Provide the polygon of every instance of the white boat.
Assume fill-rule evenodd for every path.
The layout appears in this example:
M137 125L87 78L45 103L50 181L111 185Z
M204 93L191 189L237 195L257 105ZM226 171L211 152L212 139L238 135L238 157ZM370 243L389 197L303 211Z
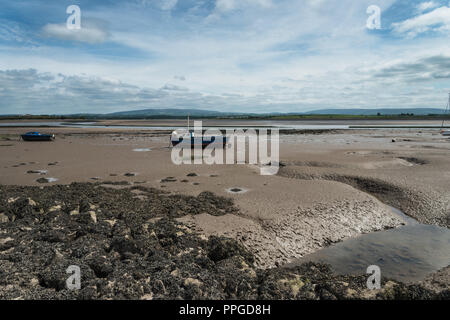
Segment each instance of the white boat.
M185 129L176 130L172 132L170 140L173 147L179 144L185 147L192 146L190 147L200 146L204 148L211 145L216 147L220 147L225 148L228 143L228 137L220 135L214 136L216 135L206 135L202 132L201 136L196 136L194 132L190 128L189 119L188 115L188 123L187 130Z
M450 130L446 130L445 132L444 130L440 133L444 136L450 136Z

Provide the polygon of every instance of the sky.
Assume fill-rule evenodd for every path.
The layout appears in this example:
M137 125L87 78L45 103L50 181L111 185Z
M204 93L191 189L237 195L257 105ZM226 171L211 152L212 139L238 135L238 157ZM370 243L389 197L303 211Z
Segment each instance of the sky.
M360 0L127 0L0 0L0 114L47 114L100 113L153 108L199 109L232 112L270 113L275 112L300 112L331 108L444 108L450 88L450 1ZM66 22L70 16L66 11L70 5L78 5L81 11L80 29L69 29ZM380 8L380 29L368 28L367 23L373 13L368 8L374 5Z

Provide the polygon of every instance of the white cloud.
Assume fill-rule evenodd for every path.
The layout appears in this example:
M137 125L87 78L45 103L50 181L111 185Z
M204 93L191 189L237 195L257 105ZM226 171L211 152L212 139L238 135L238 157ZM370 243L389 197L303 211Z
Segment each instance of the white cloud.
M179 0L138 0L138 4L140 4L143 6L154 6L162 10L171 10L177 5L178 1Z
M0 18L0 41L16 42L22 45L28 45L32 46L36 44L34 40L30 38L30 33L23 29L23 27L18 23L14 21L9 20L5 20Z
M221 82L222 92L208 93L203 90L192 89L190 80L185 82L186 88L168 82L161 87L138 85L122 80L120 76L68 75L60 73L39 72L33 69L0 70L0 88L5 88L0 93L0 113L51 113L106 112L155 108L191 108L207 110L245 112L298 112L326 108L442 107L442 102L446 96L446 88L435 89L432 84L438 81L448 83L450 76L450 56L436 54L419 57L406 57L393 61L390 55L383 60L366 66L355 64L342 71L326 69L319 72L313 65L313 72L302 73L296 64L292 65L290 72L282 71L284 77L271 75L270 79L262 79L262 73L250 74L242 81L225 73L218 80L234 82L229 88ZM324 58L305 62L311 64L328 64ZM204 80L213 82L218 79L213 75ZM236 90L236 83L242 87L243 91ZM335 62L335 57L330 57L329 63ZM132 70L133 77L138 70ZM143 74L150 74L144 70Z
M15 25L11 26L5 23L2 23L2 28L0 28L0 40L9 41L13 41L22 42L24 41L22 33L20 29Z
M138 5L145 6L143 7L150 6L154 6L162 10L166 10L169 11L171 10L177 5L178 1L179 0L136 0Z
M216 8L217 10L222 12L229 11L235 8L235 4L236 4L234 0L217 0L216 3Z
M160 6L162 10L172 10L176 5L178 1L179 0L162 0Z
M424 2L417 5L417 11L420 13L424 13L422 12L426 11L430 9L433 9L439 6L439 4L433 1L428 1L430 2Z
M189 89L185 87L178 86L173 84L167 83L161 89L161 90L172 91L189 91Z
M309 5L316 8L320 7L326 3L328 1L326 0L306 0L308 4Z
M220 12L224 12L231 11L235 9L241 8L245 6L256 6L264 8L268 8L272 6L272 0L216 0L216 10Z
M379 71L374 72L374 77L385 78L389 78L396 81L407 82L428 81L436 79L450 79L448 70L450 69L450 57L442 55L436 55L410 61L394 62L382 67Z
M66 24L46 24L42 30L45 36L59 39L73 41L90 43L91 44L97 44L105 42L108 38L108 33L98 27L92 25L88 26L81 25L81 29L75 30L67 28Z
M41 42L39 47L33 48L0 43L0 70L33 68L39 70L38 85L52 90L29 91L21 88L0 98L0 108L13 108L20 105L23 110L49 112L47 107L60 103L69 112L80 110L96 112L165 107L183 107L230 111L255 112L292 112L331 107L439 107L442 99L441 92L450 89L449 66L447 60L426 60L427 57L437 57L448 51L448 39L446 35L418 38L413 41L404 38L386 41L391 35L378 36L365 30L367 4L372 0L359 1L301 0L260 1L254 0L222 0L222 12L215 8L216 0L183 0L175 13L161 12L163 0L149 0L146 6L136 0L133 5L126 4L90 11L89 15L98 24L108 25L108 35L100 37L100 41L108 41L108 50L86 50L85 46L44 41L36 37ZM64 83L59 84L47 83L40 78L40 73L63 74ZM383 12L387 12L395 0L377 0ZM64 32L58 32L57 38L74 40ZM0 86L5 94L10 88L6 83ZM103 81L98 79L120 79L120 84L111 80ZM430 26L436 29L446 26L439 24ZM215 13L215 19L207 19ZM401 35L411 32L405 29Z
M446 32L450 31L450 7L445 6L436 9L430 12L425 13L410 19L404 21L399 23L394 23L392 26L395 33L401 34L405 34L409 37L412 38L422 33L430 31L442 32Z

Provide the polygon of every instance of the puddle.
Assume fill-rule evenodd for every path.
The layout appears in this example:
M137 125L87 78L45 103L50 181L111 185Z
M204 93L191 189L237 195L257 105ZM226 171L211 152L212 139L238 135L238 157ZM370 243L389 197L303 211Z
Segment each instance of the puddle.
M225 190L229 193L238 194L242 194L248 192L248 189L243 188L239 187L235 187L231 188Z
M30 170L26 172L29 174L37 174L44 175L48 173L48 170Z
M124 176L129 177L134 177L138 175L138 173L133 172L130 172L123 174Z
M137 148L132 150L135 152L148 152L152 150L149 148Z
M40 178L36 180L39 183L50 183L58 181L58 179L57 178L47 177L45 178Z
M367 234L338 243L297 260L294 264L310 261L322 262L332 265L334 270L340 274L352 274L357 275L365 274L368 265L378 265L381 270L382 276L405 282L414 282L423 280L427 275L449 265L450 261L450 229L422 224L404 214L400 211L392 208L394 212L403 218L406 224L398 228Z

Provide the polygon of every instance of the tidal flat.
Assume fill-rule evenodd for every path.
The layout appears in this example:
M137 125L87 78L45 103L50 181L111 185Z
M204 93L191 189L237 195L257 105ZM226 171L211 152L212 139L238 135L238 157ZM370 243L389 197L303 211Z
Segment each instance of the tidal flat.
M450 255L446 256L445 243L439 243L441 269L431 269L410 281L389 276L388 263L382 269L382 289L367 290L366 264L377 264L377 260L393 256L376 250L372 260L359 259L355 254L353 265L326 265L319 261L291 265L307 256L360 237L402 228L408 222L389 208L395 207L420 224L439 227L447 233L450 222L450 140L439 135L436 129L388 129L303 131L280 133L280 170L276 176L261 176L256 165L175 165L171 163L168 132L159 130L57 127L44 129L56 135L56 141L29 143L17 139L23 128L0 128L2 142L0 162L0 271L3 276L0 285L0 297L4 299L82 299L356 299L427 299L448 298L450 281L448 270ZM78 291L67 290L65 286L68 265L80 265L83 287ZM412 270L415 266L424 261L406 261ZM424 240L423 250L434 250ZM396 243L403 248L409 244Z

